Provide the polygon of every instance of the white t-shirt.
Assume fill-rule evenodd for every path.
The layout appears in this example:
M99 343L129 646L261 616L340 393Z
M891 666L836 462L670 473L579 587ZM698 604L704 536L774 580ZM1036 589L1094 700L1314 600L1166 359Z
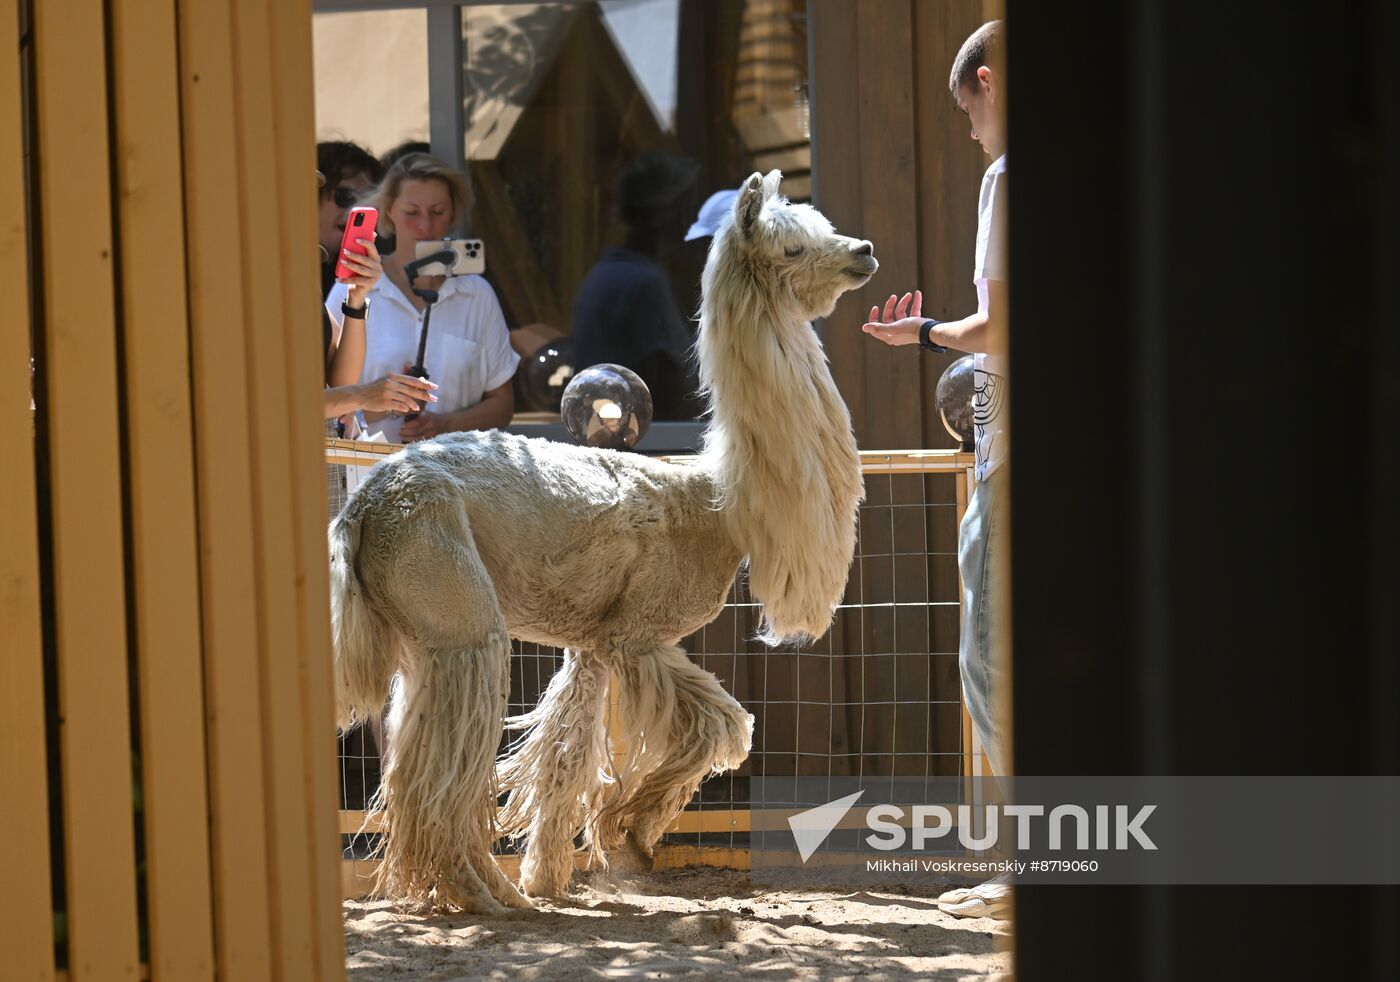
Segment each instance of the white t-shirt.
M520 359L510 345L509 332L498 301L489 284L478 275L447 277L432 308L424 364L430 379L438 385L438 402L424 409L429 412L452 412L478 404L486 392L505 384L513 377ZM366 324L366 356L360 382L368 382L391 373L402 373L405 364L415 362L423 317L393 281L384 275L369 294L370 308ZM370 434L381 432L389 442L400 442L401 419L392 416L368 423ZM343 319L341 308L349 288L337 282L326 298L326 308L338 325Z
M974 357L974 389L973 400L976 453L976 477L980 481L992 473L1006 461L1009 449L1004 408L1007 392L1007 356L978 353ZM993 162L984 175L980 190L974 276L980 314L988 309L988 281L1007 281L1006 218L1006 157L1004 153Z

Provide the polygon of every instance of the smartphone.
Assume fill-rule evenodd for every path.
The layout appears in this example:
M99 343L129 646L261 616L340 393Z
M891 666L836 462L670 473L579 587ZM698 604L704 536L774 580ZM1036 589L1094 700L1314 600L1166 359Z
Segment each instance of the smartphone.
M374 240L378 214L375 207L360 206L353 208L349 211L343 233L341 245L342 253L338 254L335 275L337 279L348 278L357 275L355 271L346 266L341 258L344 250L360 255L365 255L368 250L356 240L363 239Z
M440 240L435 239L416 242L415 258L421 258L451 247L456 255L455 262L449 270L441 263L429 264L420 270L421 275L429 276L483 274L485 269L485 248L481 239L454 239Z

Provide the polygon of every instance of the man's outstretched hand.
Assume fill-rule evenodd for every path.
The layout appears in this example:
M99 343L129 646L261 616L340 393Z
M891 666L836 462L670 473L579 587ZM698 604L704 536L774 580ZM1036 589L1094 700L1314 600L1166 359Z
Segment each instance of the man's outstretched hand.
M919 331L924 319L921 315L922 293L917 290L910 294L905 294L901 299L892 294L885 303L883 311L877 306L871 308L868 322L861 327L863 331L893 346L919 343Z

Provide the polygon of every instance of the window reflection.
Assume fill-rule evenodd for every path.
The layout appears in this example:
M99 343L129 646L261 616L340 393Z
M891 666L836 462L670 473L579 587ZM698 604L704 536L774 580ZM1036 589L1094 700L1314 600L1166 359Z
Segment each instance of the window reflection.
M559 359L572 357L578 371L592 359L618 361L642 375L653 389L657 420L694 418L699 408L684 352L693 336L706 248L716 215L700 216L700 206L757 170L782 169L785 192L796 201L810 197L810 132L808 112L805 5L795 0L618 0L600 3L471 5L462 7L463 161L477 195L469 226L458 231L486 241L487 278L501 301L516 350L527 366L544 354L551 378L560 378ZM317 15L318 139L351 139L381 158L406 142L431 140L427 89L445 82L428 63L427 16L412 10ZM557 389L519 378L516 420L557 410ZM639 289L640 310L608 290ZM620 193L640 196L640 203L620 200Z

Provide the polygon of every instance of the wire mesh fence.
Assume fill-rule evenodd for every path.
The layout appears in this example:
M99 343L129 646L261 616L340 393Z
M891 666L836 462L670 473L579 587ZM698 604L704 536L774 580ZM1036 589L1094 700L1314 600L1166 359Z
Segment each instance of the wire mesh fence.
M680 642L698 665L713 673L755 718L752 752L741 768L706 780L662 844L714 865L744 866L749 844L750 814L783 788L782 778L847 777L931 780L968 774L979 767L962 703L958 666L960 595L957 561L958 526L966 500L971 456L947 450L918 453L864 453L865 499L859 514L857 545L845 594L828 633L804 646L770 649L756 639L760 610L741 571L718 618ZM353 813L365 807L379 779L377 735L362 727L341 739L342 807ZM517 641L512 644L510 714L530 711L563 660L560 649ZM333 511L343 503L344 483L330 481ZM347 856L363 856L368 843L347 838ZM342 443L339 461L356 461ZM362 460L366 465L385 450L376 448Z

